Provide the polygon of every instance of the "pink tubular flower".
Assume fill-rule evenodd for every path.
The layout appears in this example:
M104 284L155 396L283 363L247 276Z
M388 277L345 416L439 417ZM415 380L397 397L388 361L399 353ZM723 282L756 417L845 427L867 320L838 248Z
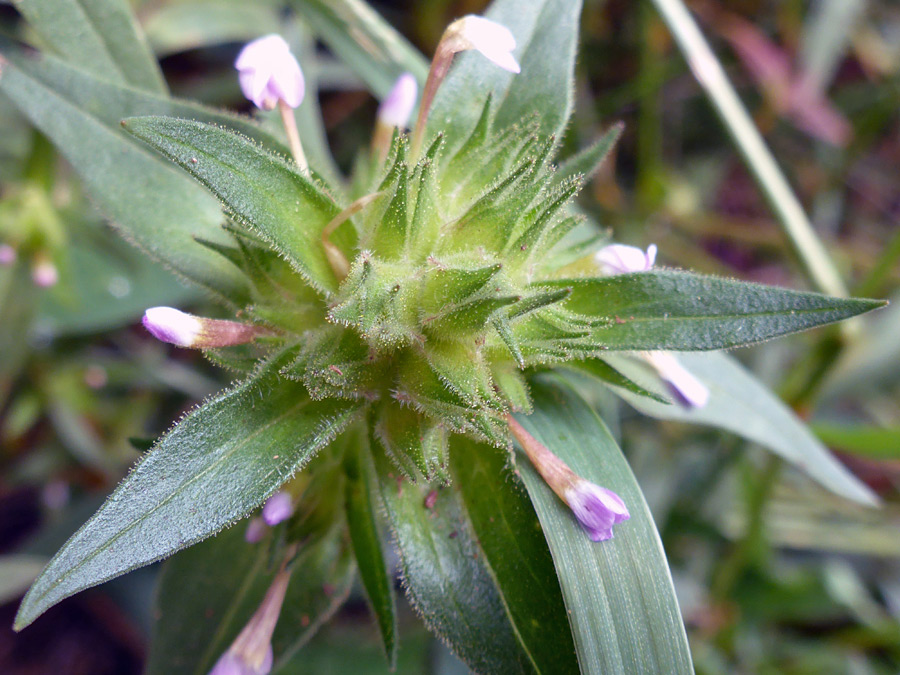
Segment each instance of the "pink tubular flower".
M565 502L590 538L596 542L608 540L613 537L613 526L628 520L630 515L622 499L612 491L585 480L573 472L567 464L531 435L511 416L507 416L507 422L512 434L549 487Z
M289 518L293 513L293 505L291 495L283 491L279 491L272 495L266 502L262 510L262 518L268 526L274 526Z
M154 307L146 310L142 322L144 326L153 336L162 341L183 347L205 349L245 344L266 333L265 329L233 321L210 319L191 315L170 307Z
M377 121L390 127L405 128L408 124L412 112L416 103L418 92L418 86L415 78L411 73L405 72L397 79L391 90L379 107L377 115Z
M636 247L618 244L613 244L600 249L595 255L595 259L604 274L612 275L646 271L651 270L656 260L657 247L651 243L646 252Z
M240 52L235 62L235 67L239 72L240 85L244 95L262 110L273 110L281 100L293 109L301 105L305 92L305 83L301 68L286 42L278 35L272 34L248 43Z
M276 576L260 606L228 649L218 660L208 675L267 675L271 670L273 662L271 639L278 620L290 577L290 571L283 569Z

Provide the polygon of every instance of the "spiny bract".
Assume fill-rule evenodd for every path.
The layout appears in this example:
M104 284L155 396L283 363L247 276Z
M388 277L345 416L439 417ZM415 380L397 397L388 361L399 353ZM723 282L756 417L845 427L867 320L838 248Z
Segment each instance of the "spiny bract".
M332 397L369 401L373 431L393 461L408 477L446 478L448 433L464 433L503 447L509 443L506 412L530 410L528 387L521 371L530 365L587 356L603 349L601 331L610 319L582 316L565 308L573 288L545 283L565 271L578 275L577 261L598 244L597 236L571 237L581 220L569 204L584 182L581 176L560 177L550 163L556 148L555 138L538 135L537 124L526 121L498 131L493 128L490 99L472 133L458 148L449 149L439 134L419 159L411 157L408 136L396 133L385 166L362 162L354 182L355 212L322 241L331 257L353 262L336 293L325 296L311 289L269 246L239 226L230 226L237 248L219 250L246 271L254 283L253 302L245 316L278 327L293 341L292 354L281 375L301 382L314 400Z

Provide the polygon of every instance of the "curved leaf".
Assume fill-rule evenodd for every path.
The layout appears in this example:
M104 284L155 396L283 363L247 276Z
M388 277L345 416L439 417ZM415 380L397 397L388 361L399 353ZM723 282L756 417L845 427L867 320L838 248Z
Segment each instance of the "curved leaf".
M663 405L621 389L617 389L618 394L640 412L661 419L672 419L725 429L766 447L804 471L827 488L840 495L861 503L873 505L879 502L875 494L837 460L785 403L760 382L735 359L723 353L686 353L677 355L683 365L711 390L707 406L689 409L676 405ZM604 355L616 368L646 388L656 392L664 391L657 379L642 365L622 355Z
M254 509L348 425L360 408L359 403L342 401L311 402L298 385L283 380L276 374L283 363L276 358L253 378L198 408L162 438L119 486L97 513L78 531L54 557L27 594L18 612L15 629L23 629L49 607L77 592L164 557L207 537Z
M336 290L338 281L326 255L320 236L325 227L340 210L321 188L282 159L234 133L199 122L163 117L138 117L125 120L122 125L134 135L158 150L178 164L211 190L239 219L248 224L264 237L315 287L330 292ZM350 228L340 228L336 235ZM339 244L337 235L331 240Z
M393 472L388 460L379 453L379 485L400 557L404 581L409 599L431 630L440 637L477 673L494 674L534 672L530 658L518 642L494 578L483 562L484 555L469 521L459 492L454 488L437 488L409 483Z
M553 562L537 517L522 484L509 469L507 452L457 436L452 442L450 455L454 481L459 487L477 539L485 555L485 562L494 577L516 635L531 660L535 672L551 675L579 672L574 643Z
M51 48L69 61L110 81L125 83L152 92L165 93L166 85L155 57L149 48L126 0L22 0L15 5L29 23Z
M534 504L550 548L569 615L582 674L617 673L692 673L691 657L665 555L651 515L636 480L607 428L586 403L557 377L540 376L533 379L534 414L517 417L522 425L583 477L611 489L623 497L632 518L616 527L613 540L593 543L561 500L549 488L524 457L518 463L523 481Z

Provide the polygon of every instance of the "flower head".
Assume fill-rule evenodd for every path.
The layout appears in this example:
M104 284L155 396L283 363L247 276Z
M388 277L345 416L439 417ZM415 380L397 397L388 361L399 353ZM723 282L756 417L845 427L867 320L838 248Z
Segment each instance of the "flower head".
M521 69L519 64L511 53L516 48L516 42L512 33L507 27L480 16L474 15L468 15L450 24L445 34L452 51L456 52L474 49L498 66L513 73L519 73Z
M416 103L418 92L418 86L415 78L411 73L405 72L397 79L391 90L379 107L377 116L378 122L388 126L402 128L406 127Z
M595 259L604 274L609 275L648 271L654 266L657 252L657 247L651 243L646 252L636 247L618 244L613 244L600 249L595 255Z
M277 492L268 499L262 509L262 517L266 524L270 526L274 526L289 518L293 513L293 505L291 495L283 491Z
M232 321L211 319L191 315L170 307L154 307L146 310L142 322L144 326L153 336L162 341L184 347L206 349L244 344L248 343L267 331L254 326Z
M575 516L593 541L605 541L613 537L612 526L629 519L630 515L622 499L612 491L580 478L565 490L564 500L570 508Z
M240 52L235 62L235 66L239 73L240 86L245 96L259 108L265 110L273 110L281 100L292 108L298 107L304 98L305 90L305 83L301 68L292 54L288 45L279 35L272 34L248 43Z
M278 620L290 577L290 570L282 569L276 576L261 604L229 648L218 660L208 675L266 675L271 671L273 660L271 638Z

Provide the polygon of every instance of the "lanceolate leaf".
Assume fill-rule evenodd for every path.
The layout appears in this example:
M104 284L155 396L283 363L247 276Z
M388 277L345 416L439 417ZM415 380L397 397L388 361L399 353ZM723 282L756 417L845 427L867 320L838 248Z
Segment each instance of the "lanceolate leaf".
M782 335L841 320L883 306L882 300L846 299L675 271L659 271L594 278L559 280L538 283L540 287L572 288L572 293L563 305L567 310L605 321L594 328L591 338L607 350L671 349L684 351L718 349L751 344Z
M460 53L450 73L440 88L429 116L429 133L446 132L450 148L456 148L474 127L481 114L487 95L492 94L500 128L535 114L543 134L559 133L567 121L572 105L575 54L582 3L578 0L496 0L484 15L508 27L514 34L517 44L514 54L519 60L522 70L521 74L515 75L493 65L477 52Z
M673 419L721 428L763 445L797 466L830 490L849 499L871 505L877 503L876 495L839 462L783 402L734 359L726 354L710 353L698 354L684 353L677 357L687 369L708 387L710 394L709 402L702 408L687 409L678 405L664 405L620 389L616 392L640 412L660 419ZM623 355L604 355L616 368L646 388L659 393L664 391L655 377L641 364Z
M245 383L217 397L187 416L148 453L91 519L60 550L29 591L18 612L16 629L25 627L50 606L79 591L166 556L210 536L259 505L353 419L360 407L358 403L333 400L312 403L296 383L286 382L276 374L282 363L276 359Z
M530 658L535 672L548 674L579 673L574 644L558 581L545 537L524 488L508 467L507 452L457 436L452 444L450 453L454 482L459 488L475 533L519 640Z
M379 455L379 485L399 553L408 597L429 628L450 646L477 674L534 673L531 661L517 640L495 581L484 562L484 555L466 515L465 506L456 488L433 488L403 481L383 456Z
M224 243L228 241L220 227L223 219L220 206L212 196L121 132L116 121L116 129L52 81L44 81L14 63L15 53L4 48L5 57L0 57L0 91L11 99L28 119L48 137L76 170L103 213L133 242L186 277L241 304L245 291L245 282L236 268L219 255L194 242L194 236Z
M610 433L589 406L571 389L551 375L533 379L534 414L517 418L526 429L570 465L578 474L621 495L631 513L631 519L615 527L614 539L594 544L558 497L551 491L522 454L517 464L546 536L556 568L570 621L581 668L583 674L620 673L692 673L691 657L664 551L642 492Z
M379 515L377 511L371 464L366 456L367 450L364 442L365 430L363 430L355 446L347 448L346 508L349 531L360 575L380 630L388 661L392 668L396 664L397 650L397 629L395 600L393 586L382 547L384 541L378 526Z
M229 210L273 244L299 272L317 288L330 292L336 290L338 281L327 259L321 237L324 228L340 210L319 186L281 158L260 148L242 136L203 123L163 117L138 117L123 121L123 126L137 137L145 141L181 166L218 196ZM347 244L340 236L341 231L349 234L351 228L343 227L330 238L336 245Z
M127 0L23 0L15 5L49 47L67 60L108 80L130 85L150 92L165 93L166 86L157 62L138 27Z

